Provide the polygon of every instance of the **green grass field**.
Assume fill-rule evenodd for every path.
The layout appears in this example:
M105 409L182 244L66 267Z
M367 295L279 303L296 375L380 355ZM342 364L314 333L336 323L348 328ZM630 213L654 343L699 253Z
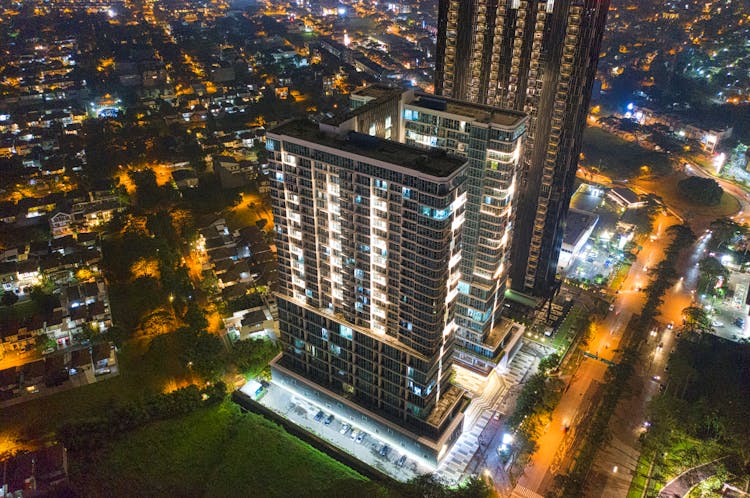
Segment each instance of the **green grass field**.
M689 222L696 218L704 218L710 221L717 218L730 216L738 212L740 208L740 204L738 200L725 192L723 195L719 204L715 206L709 206L697 205L690 202L680 193L678 185L679 181L687 177L681 173L673 173L665 177L659 178L638 179L634 184L648 191L658 193L666 204L674 209L684 216Z
M630 486L627 496L627 498L641 498L649 481L649 471L651 464L651 459L647 457L642 453L637 464L636 471Z
M87 455L71 454L71 482L85 497L161 496L200 497L204 496L287 497L350 496L387 497L390 493L377 483L368 481L352 470L290 435L281 428L257 415L240 413L239 408L227 401L218 406L199 410L184 417L153 423L126 435L100 451Z
M605 174L615 179L632 178L642 173L641 167L647 165L651 173L657 175L668 174L671 170L670 157L666 153L647 150L634 142L629 142L600 128L594 127L588 127L584 133L582 151L585 157L583 164L597 167Z

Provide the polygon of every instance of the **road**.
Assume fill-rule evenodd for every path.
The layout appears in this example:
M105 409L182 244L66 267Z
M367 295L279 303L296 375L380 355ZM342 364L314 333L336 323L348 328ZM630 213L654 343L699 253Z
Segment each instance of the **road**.
M605 381L606 364L596 359L585 357L568 384L564 394L552 414L550 424L538 441L538 448L518 483L520 487L532 490L542 495L546 492L555 474L566 471L569 465L564 455L576 436L578 423L586 416L598 385ZM662 260L664 250L671 240L665 234L666 228L680 221L669 214L661 214L656 219L652 236L644 244L614 300L614 308L602 321L595 323L595 329L589 341L588 351L606 360L615 361L624 331L632 315L639 312L644 303L644 294L637 289L647 286L648 280L647 270ZM565 426L571 427L566 431Z
M589 477L586 498L625 498L637 468L640 451L639 437L648 429L647 413L648 402L659 392L660 387L667 382L666 368L670 353L675 346L677 330L682 321L682 310L691 303L697 283L697 262L703 257L710 237L703 233L682 258L680 266L684 272L682 277L665 295L659 319L661 325L654 328L641 348L630 390L632 394L621 399L609 424L612 435L611 441L600 449ZM667 326L670 322L674 324L674 329Z
M732 182L716 176L711 172L706 170L694 162L690 161L689 159L685 159L685 163L689 162L689 167L685 169L686 173L695 176L714 179L725 191L737 199L740 203L740 212L732 217L743 218L746 213L750 213L750 195L746 189L739 186Z

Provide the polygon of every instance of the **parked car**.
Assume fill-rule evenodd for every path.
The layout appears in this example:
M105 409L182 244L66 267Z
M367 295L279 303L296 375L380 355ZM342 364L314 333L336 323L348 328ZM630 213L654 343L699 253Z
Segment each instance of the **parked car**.
M406 462L406 455L402 455L395 464L399 467L403 467Z
M341 428L339 432L341 433L339 434L345 435L351 428L351 427L348 423L344 423Z
M331 414L324 420L324 425L329 425L333 422L334 418L334 416L335 415Z
M317 422L321 422L323 419L324 415L325 415L323 411L321 410L315 415L314 420Z
M390 451L390 447L389 446L384 444L379 451L380 456L383 457L387 457Z
M367 437L367 433L366 433L363 431L362 431L356 436L355 441L358 444L362 444L362 443L365 439Z
M360 432L360 431L356 429L352 429L350 436L351 439L354 440L359 436Z

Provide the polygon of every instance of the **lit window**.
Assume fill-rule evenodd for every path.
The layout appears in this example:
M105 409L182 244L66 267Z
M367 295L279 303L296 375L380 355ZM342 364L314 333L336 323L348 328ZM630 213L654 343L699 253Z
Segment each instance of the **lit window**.
M351 328L343 325L340 325L340 335L344 338L350 340L354 339L353 338L353 332Z

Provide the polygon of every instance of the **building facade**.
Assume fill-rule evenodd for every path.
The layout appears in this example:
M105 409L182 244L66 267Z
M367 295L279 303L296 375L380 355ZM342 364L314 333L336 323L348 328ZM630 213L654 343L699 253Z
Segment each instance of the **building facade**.
M572 193L584 126L609 4L609 0L440 0L436 62L435 92L439 95L525 112L529 117L519 194L510 270L512 287L520 292L545 296L554 288L566 214Z
M277 294L280 335L284 347L282 355L273 363L274 374L320 392L324 398L355 407L365 415L371 413L395 423L406 436L432 449L421 451L429 461L437 462L460 433L466 401L462 390L450 384L456 327L455 306L460 279L461 237L467 195L465 188L467 161L436 150L428 151L352 131L352 120L320 125L301 119L280 125L268 133L266 144L273 176L272 197L279 262L279 290Z
M456 357L461 363L486 374L495 367L510 359L514 342L521 336L522 328L509 323L501 318L510 265L510 248L516 211L517 187L522 157L522 140L528 118L522 113L401 89L374 85L351 93L351 113L344 118L353 123L355 130L371 135L389 138L423 149L442 149L452 156L467 159L465 221L462 234L461 276L456 307L457 339Z

